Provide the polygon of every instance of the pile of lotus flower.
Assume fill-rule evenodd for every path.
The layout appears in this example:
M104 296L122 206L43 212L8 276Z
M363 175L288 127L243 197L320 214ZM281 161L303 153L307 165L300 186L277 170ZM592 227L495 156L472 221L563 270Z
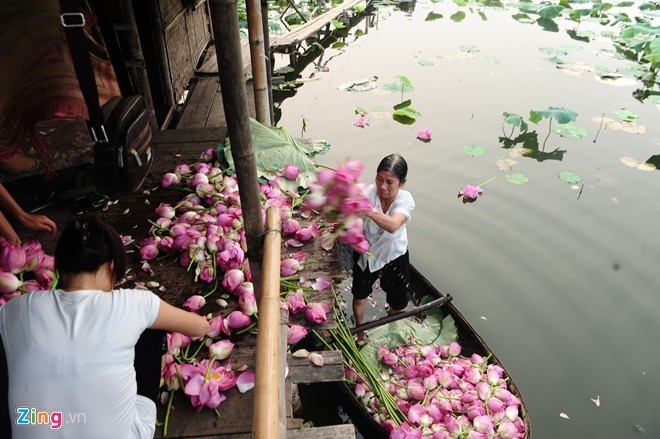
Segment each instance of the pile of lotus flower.
M380 372L384 387L396 398L396 404L408 420L397 426L389 417L387 412L357 373L347 367L346 372L347 379L355 383L354 392L379 424L385 427L393 439L430 437L436 439L460 438L473 439L504 439L525 438L525 425L520 416L521 401L507 389L507 378L501 366L488 363L487 359L475 353L468 358L461 356L461 346L455 342L448 345L417 346L412 338L410 344L391 349L384 345L378 348L377 354L381 364L386 367Z
M50 289L54 283L54 257L45 254L38 240L28 240L21 243L14 243L0 238L0 306L19 295L33 291Z

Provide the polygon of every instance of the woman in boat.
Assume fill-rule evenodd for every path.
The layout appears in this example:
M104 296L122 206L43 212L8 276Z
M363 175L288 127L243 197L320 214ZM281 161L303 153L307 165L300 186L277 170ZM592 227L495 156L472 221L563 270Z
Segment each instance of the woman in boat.
M408 303L409 275L409 258L406 226L415 207L412 195L403 189L407 176L408 167L404 158L397 154L391 154L382 159L376 170L375 184L370 185L365 191L373 210L365 215L364 234L370 245L370 252L361 255L354 253L352 295L353 293L353 310L356 326L364 323L364 310L367 299L372 292L373 283L380 278L380 286L387 294L388 316L402 312ZM358 345L364 345L364 333L358 333Z
M168 305L150 291L114 288L125 273L126 255L120 236L110 225L100 219L89 217L70 222L63 231L55 250L55 267L60 275L59 288L53 291L35 291L13 299L0 308L0 347L6 354L8 384L8 401L13 438L150 438L154 436L156 420L156 403L166 331L180 332L191 337L203 337L210 329L205 317Z

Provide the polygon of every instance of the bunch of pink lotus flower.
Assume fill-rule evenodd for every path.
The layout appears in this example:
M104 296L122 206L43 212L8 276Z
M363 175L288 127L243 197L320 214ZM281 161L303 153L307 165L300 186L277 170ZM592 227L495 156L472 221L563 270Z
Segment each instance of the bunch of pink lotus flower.
M162 187L175 186L190 193L174 205L162 204L155 209L158 216L149 231L149 237L139 243L139 253L145 272L150 270L149 261L166 256L177 257L181 265L194 272L196 281L217 282L210 292L191 295L182 306L194 312L200 312L220 284L224 292L213 302L226 310L220 314L209 318L210 330L201 340L195 340L178 333L168 334L168 353L162 373L162 402L171 406L173 394L180 389L189 397L192 405L199 411L206 407L215 411L226 397L224 392L236 385L242 392L254 386L254 373L245 369L238 378L227 362L234 345L228 338L253 329L258 310L246 255L246 243L236 177L225 174L212 162L213 154L208 151L201 156L202 161L191 165L181 164L173 172L165 174L160 182ZM292 315L304 313L307 324L289 324L289 344L295 344L307 335L309 326L325 322L330 309L329 305L308 300L306 292L323 290L331 284L331 279L327 278L293 280L304 266L307 256L302 250L284 257L281 264L282 286L282 307L287 307ZM314 224L304 227L292 216L299 211L293 207L299 194L285 192L277 176L260 186L263 203L263 214L270 205L280 208L283 221L282 234L288 238L285 245L296 248L322 236L318 225ZM295 180L299 170L291 164L284 168L282 177ZM233 304L225 300L233 297Z
M310 184L310 192L304 203L305 207L321 213L330 226L323 238L323 244L326 249L332 248L335 240L350 245L356 252L363 253L369 251L369 244L363 233L363 221L361 216L373 209L364 193L363 185L359 180L365 166L360 161L346 161L343 168L331 169L324 168L319 170L317 174L318 180Z
M417 346L412 339L410 344L392 350L385 345L378 348L377 354L380 362L387 367L380 373L388 392L397 398L397 405L406 416L408 420L397 427L389 418L371 391L355 372L346 368L346 377L356 383L354 391L377 421L387 429L392 439L431 437L439 439L455 438L484 439L496 437L502 439L525 438L525 425L520 416L521 401L507 389L507 379L502 368L475 354L468 358L460 356L461 346L456 342L440 346Z
M13 298L25 293L37 290L47 290L54 286L54 260L53 256L46 255L42 248L41 243L37 240L30 240L20 243L14 243L0 238L0 307Z

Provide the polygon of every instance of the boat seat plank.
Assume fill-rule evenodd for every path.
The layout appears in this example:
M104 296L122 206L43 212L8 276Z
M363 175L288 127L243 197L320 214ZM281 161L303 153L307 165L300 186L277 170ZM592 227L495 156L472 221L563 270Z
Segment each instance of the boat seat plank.
M324 351L316 352L323 356L325 364L321 367L313 365L308 358L297 358L290 355L287 356L287 362L289 366L289 374L288 379L297 384L305 384L323 382L334 382L344 380L344 367L342 359L342 352L337 349L332 351Z
M352 424L342 424L338 425L320 427L296 429L297 430L287 430L287 439L352 439L356 437L355 428Z

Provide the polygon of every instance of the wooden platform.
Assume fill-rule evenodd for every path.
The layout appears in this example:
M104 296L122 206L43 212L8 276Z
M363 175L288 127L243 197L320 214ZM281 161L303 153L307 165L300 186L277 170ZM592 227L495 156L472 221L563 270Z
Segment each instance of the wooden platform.
M166 172L171 171L179 164L196 162L203 151L210 147L215 147L224 136L226 129L222 127L162 131L157 134L154 150L155 162L141 192L121 194L114 204L109 204L106 211L98 210L97 214L112 224L123 235L128 235L139 241L147 236L149 226L148 219L155 220L154 208L161 203L175 203L185 195L175 190L159 188L160 177ZM227 400L220 405L220 417L208 409L197 414L181 392L177 392L169 423L168 438L207 437L249 437L252 430L253 390L241 395L234 387L227 392ZM193 293L210 291L208 285L194 282L194 275L188 272L173 257L151 262L153 276L140 270L136 250L129 250L129 280L123 287L133 287L136 282L157 281L162 291L151 288L166 301L179 306ZM288 357L289 375L286 381L288 400L294 385L305 383L336 381L343 379L343 369L341 352L322 352L326 364L322 367L312 366L308 359ZM336 255L321 249L319 245L308 243L302 248L311 255L300 275L311 279L321 275L329 276L337 283L343 282L345 278ZM300 438L355 438L353 425L297 430L303 428L303 420L295 418L290 403L287 403L287 437ZM256 336L244 335L231 338L236 344L230 360L234 368L245 366L254 369L256 354ZM40 212L52 218L60 228L80 214L74 202L59 201ZM321 301L332 305L334 299L330 289L310 297L310 301ZM41 234L39 238L48 254L53 254L56 242L54 238ZM229 314L237 304L233 304L222 310L210 302L201 312ZM322 331L335 325L331 314L330 320L314 328ZM304 315L296 315L291 317L291 322L305 323ZM165 411L163 406L159 406L158 419L163 420ZM294 249L282 247L283 257ZM28 237L29 233L18 230L23 237ZM162 430L158 429L156 437L162 437Z

